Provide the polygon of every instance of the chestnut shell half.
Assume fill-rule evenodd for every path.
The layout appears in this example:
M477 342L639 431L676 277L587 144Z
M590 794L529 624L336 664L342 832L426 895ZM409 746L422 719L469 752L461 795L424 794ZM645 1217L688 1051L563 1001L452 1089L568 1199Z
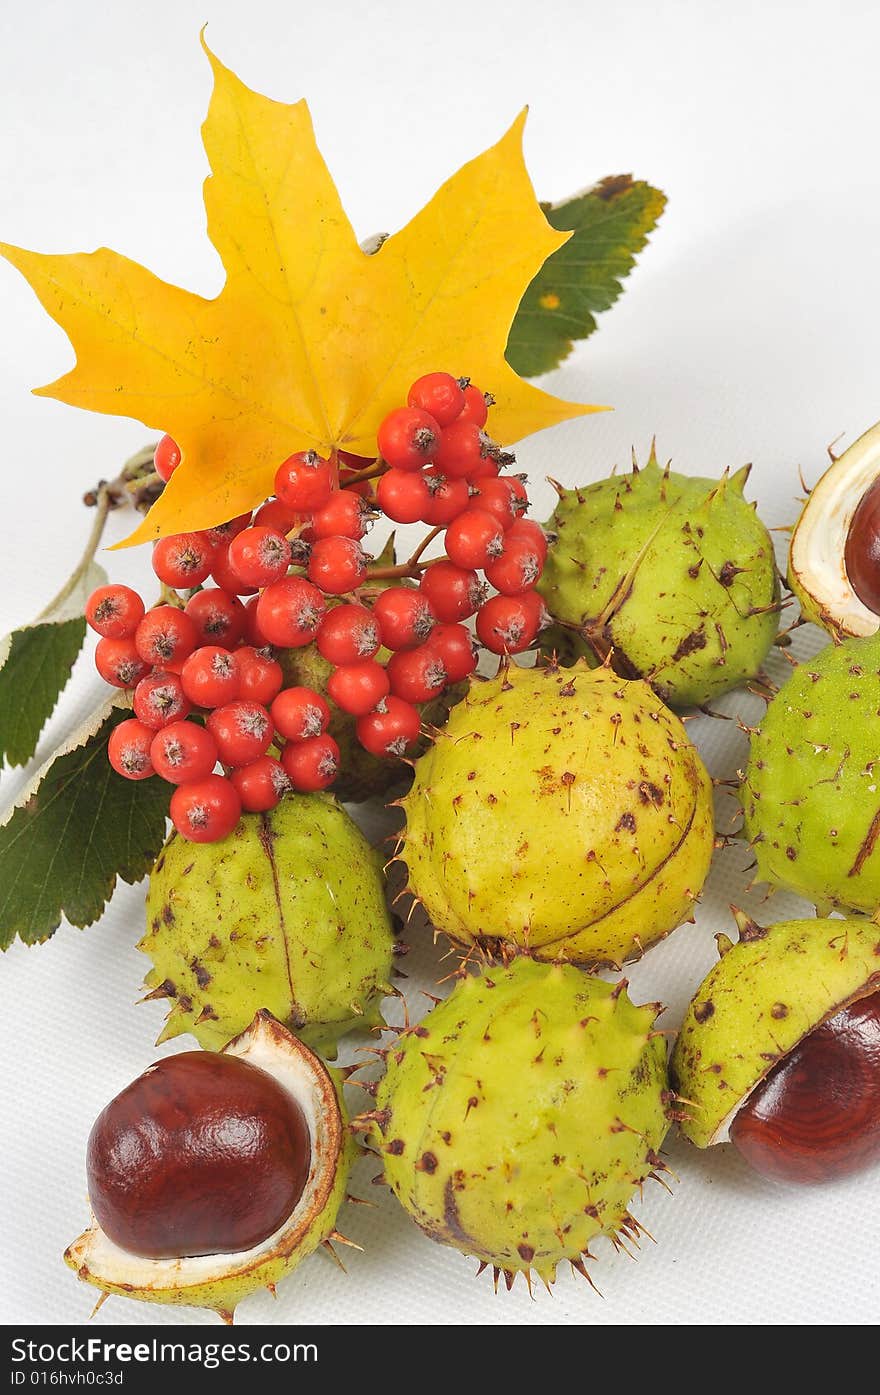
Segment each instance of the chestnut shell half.
M760 1082L737 1113L730 1127L730 1139L758 1172L777 1180L800 1183L824 1182L849 1175L880 1161L880 993L874 993L850 1004L810 1032Z
M127 1251L149 1258L174 1258L244 1251L266 1240L292 1213L303 1192L310 1171L311 1149L308 1125L296 1100L267 1072L235 1056L197 1051L174 1055L153 1065L105 1107L92 1129L87 1148L87 1171L90 1201L99 1224L108 1237Z

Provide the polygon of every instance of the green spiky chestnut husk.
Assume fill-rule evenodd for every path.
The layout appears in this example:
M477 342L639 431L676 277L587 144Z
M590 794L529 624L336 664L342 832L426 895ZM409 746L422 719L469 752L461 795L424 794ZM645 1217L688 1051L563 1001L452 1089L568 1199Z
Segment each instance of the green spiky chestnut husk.
M362 746L356 735L356 719L330 702L331 714L328 730L340 748L340 772L333 786L334 794L340 801L357 803L407 787L411 778L411 766L405 761L395 757L375 757ZM284 676L284 686L307 686L327 697L327 685L334 668L318 651L313 643L301 648L279 651L278 656ZM442 727L451 709L464 693L465 685L458 683L419 709L425 727ZM380 648L377 658L380 663L387 662L391 652ZM428 745L426 736L415 749L417 754Z
M565 650L609 658L623 676L644 678L673 707L700 706L757 676L777 632L780 587L770 534L743 493L750 466L715 481L661 470L653 448L647 466L624 477L616 476L571 490L559 489L559 504L546 526L558 539L550 550L539 588L554 619L575 631ZM554 645L553 630L542 640L546 653Z
M735 944L719 935L720 958L699 987L687 1012L671 1058L671 1081L681 1097L680 1131L700 1149L727 1140L731 1119L777 1062L790 1053L800 1040L852 1002L876 991L880 983L880 926L867 919L813 919L785 921L764 928L738 912L739 940Z
M519 947L541 959L622 965L688 918L708 872L714 838L710 779L682 725L646 684L579 664L570 669L505 667L489 682L474 684L428 752L417 761L412 789L401 802L407 816L401 856L408 866L410 890L421 900L432 923L455 941L502 957Z
M107 1237L96 1220L65 1252L64 1259L81 1280L110 1295L167 1305L181 1305L213 1309L229 1323L239 1302L262 1287L271 1289L319 1247L337 1237L335 1222L345 1196L349 1172L355 1151L343 1098L341 1073L331 1070L266 1012L259 1012L245 1032L226 1045L223 1050L269 1072L283 1087L289 1088L308 1123L312 1156L311 1171L302 1195L289 1219L268 1239L246 1251L173 1259L149 1259L123 1250Z
M744 836L751 842L757 861L756 880L786 887L823 908L838 908L873 913L880 904L880 764L877 740L877 715L880 710L880 635L830 646L798 667L768 706L759 729L751 733L750 754L739 793L744 812Z
M139 946L155 966L145 978L150 997L170 999L172 1006L160 1041L190 1031L205 1048L216 1049L245 1027L259 1008L266 1008L314 1048L335 1056L337 1039L347 1031L381 1026L381 1000L389 991L394 938L384 894L381 860L343 808L328 794L288 795L271 813L245 814L230 836L214 844L193 844L172 832L151 873L147 902L147 931Z
M277 656L282 668L285 686L307 686L318 692L329 701L331 714L328 730L340 748L340 771L333 785L334 794L339 801L357 803L406 788L411 780L410 763L395 757L375 757L362 746L356 735L356 718L337 707L328 696L328 681L335 668L321 655L314 641L306 646L278 651ZM465 685L458 683L419 708L424 728L442 727L451 709L463 696ZM392 567L396 564L395 537L393 531L373 563L378 568ZM391 587L411 587L413 582L405 578L371 580L364 591L374 596ZM381 647L376 657L384 665L391 656L390 651ZM416 747L414 753L420 753L428 744L425 736Z
M625 982L614 986L564 964L545 965L520 956L507 967L467 977L416 1026L403 1032L388 1054L386 1075L379 1084L374 1109L358 1120L382 1158L385 1179L409 1215L429 1237L462 1251L512 1281L519 1272L552 1283L558 1263L568 1261L581 1271L595 1236L637 1235L640 1226L627 1209L634 1193L662 1164L657 1152L668 1129L666 1051L662 1035L652 1031L659 1005L637 1007L627 998Z

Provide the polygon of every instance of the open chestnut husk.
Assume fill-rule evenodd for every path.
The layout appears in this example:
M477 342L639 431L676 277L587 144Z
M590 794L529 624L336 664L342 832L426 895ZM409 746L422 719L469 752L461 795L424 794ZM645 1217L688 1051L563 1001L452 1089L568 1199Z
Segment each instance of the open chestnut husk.
M88 1176L94 1221L64 1254L81 1279L106 1292L143 1300L213 1308L229 1321L238 1301L261 1287L272 1287L333 1234L354 1150L342 1097L342 1080L267 1011L259 1011L250 1026L219 1053L189 1052L160 1061L114 1099L96 1122L88 1146Z
M176 1258L246 1250L268 1238L294 1210L308 1179L311 1151L308 1129L299 1102L268 1072L235 1055L194 1051L171 1056L153 1065L106 1106L93 1127L87 1148L87 1172L90 1203L103 1230L115 1243L137 1255L155 1258Z
M874 921L829 919L789 921L763 927L736 911L740 937L735 945L725 936L718 936L721 958L705 978L688 1009L671 1060L671 1078L681 1100L681 1132L700 1148L731 1140L755 1170L779 1181L806 1183L835 1180L880 1162L880 929Z
M797 598L804 618L824 627L837 639L872 636L880 629L880 422L865 433L831 464L810 493L790 538L787 581Z
M830 1181L880 1162L880 993L874 993L847 1006L806 1035L760 1082L733 1118L729 1131L731 1140L755 1170L777 1180L805 1183Z

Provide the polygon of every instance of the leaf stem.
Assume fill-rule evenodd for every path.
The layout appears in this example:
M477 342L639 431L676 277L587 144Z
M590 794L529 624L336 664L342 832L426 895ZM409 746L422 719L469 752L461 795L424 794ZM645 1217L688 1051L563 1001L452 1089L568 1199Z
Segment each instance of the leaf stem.
M416 550L408 560L408 565L415 566L430 545L445 529L439 526L432 529L421 542Z
M142 483L151 482L161 478L154 469L146 476L142 475L143 467L148 464L152 465L155 455L156 445L152 444L141 448L123 465L119 478L127 481L140 476Z
M93 561L101 541L106 523L113 501L112 486L105 482L100 485L97 492L96 515L83 553L77 566L61 589L36 618L38 622L44 619L61 606L75 590Z
M346 489L362 482L376 478L387 472L389 468L383 460L379 459L371 465L352 474L341 484L341 488Z
M134 493L140 489L154 485L158 483L164 483L161 476L156 471L152 471L144 476L139 476L135 475L126 477L125 489L130 492Z
M449 559L445 557L418 560L410 559L403 563L392 566L372 568L368 568L365 581L367 585L373 581L407 578L419 579L422 573L437 561L445 561Z

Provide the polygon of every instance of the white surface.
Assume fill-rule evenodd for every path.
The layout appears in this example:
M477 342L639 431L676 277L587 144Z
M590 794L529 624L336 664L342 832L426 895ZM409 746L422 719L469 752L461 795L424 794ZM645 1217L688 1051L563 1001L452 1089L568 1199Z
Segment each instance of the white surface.
M155 0L147 7L31 2L0 14L0 237L43 250L76 250L106 243L202 293L219 287L219 268L204 236L200 184L206 168L197 136L210 85L196 30L207 17L214 49L255 87L281 98L309 97L321 142L360 234L399 225L457 165L495 139L525 99L532 102L526 149L539 195L558 198L602 174L631 170L667 189L671 206L621 301L551 384L563 394L616 405L616 412L566 426L524 447L539 518L551 507L545 472L566 482L597 477L657 433L659 450L693 473L754 461L753 486L768 524L794 520L798 462L813 480L825 465L824 446L843 431L852 439L880 415L876 365L880 292L880 184L876 156L876 56L880 25L871 3L709 4L449 0L440 8L376 0L371 4ZM531 1302L523 1289L497 1298L469 1261L424 1239L362 1166L358 1180L380 1209L352 1208L341 1224L367 1251L347 1252L348 1278L318 1256L281 1287L277 1304L264 1293L242 1305L237 1321L379 1323L870 1323L880 1315L878 1176L802 1193L761 1183L726 1148L704 1155L675 1142L670 1161L682 1178L673 1198L652 1185L638 1214L657 1239L635 1264L605 1248L594 1273L606 1300L569 1276ZM0 1054L3 1064L4 1265L0 1266L0 1321L86 1320L94 1294L61 1265L60 1253L86 1220L83 1156L87 1132L100 1106L153 1059L161 1005L134 1006L144 963L133 947L141 929L143 888L121 888L104 920L84 933L65 927L41 949L13 948L0 965ZM0 420L2 424L4 552L0 631L31 617L54 592L88 525L77 497L146 439L137 423L87 415L27 393L69 366L68 346L13 270L0 266ZM666 999L672 1024L714 956L712 932L729 928L728 900L762 909L744 890L744 849L720 854L696 926L682 928L632 974L635 996ZM698 735L714 774L731 775L745 748L735 724L701 721ZM95 685L85 660L43 745L67 728ZM179 1315L116 1300L105 1305L95 1323L172 1321ZM117 577L146 577L147 559L127 553L112 563ZM423 944L410 959L425 984L436 975L436 954ZM725 706L748 719L755 701L737 696ZM798 903L778 896L773 913L791 913Z

